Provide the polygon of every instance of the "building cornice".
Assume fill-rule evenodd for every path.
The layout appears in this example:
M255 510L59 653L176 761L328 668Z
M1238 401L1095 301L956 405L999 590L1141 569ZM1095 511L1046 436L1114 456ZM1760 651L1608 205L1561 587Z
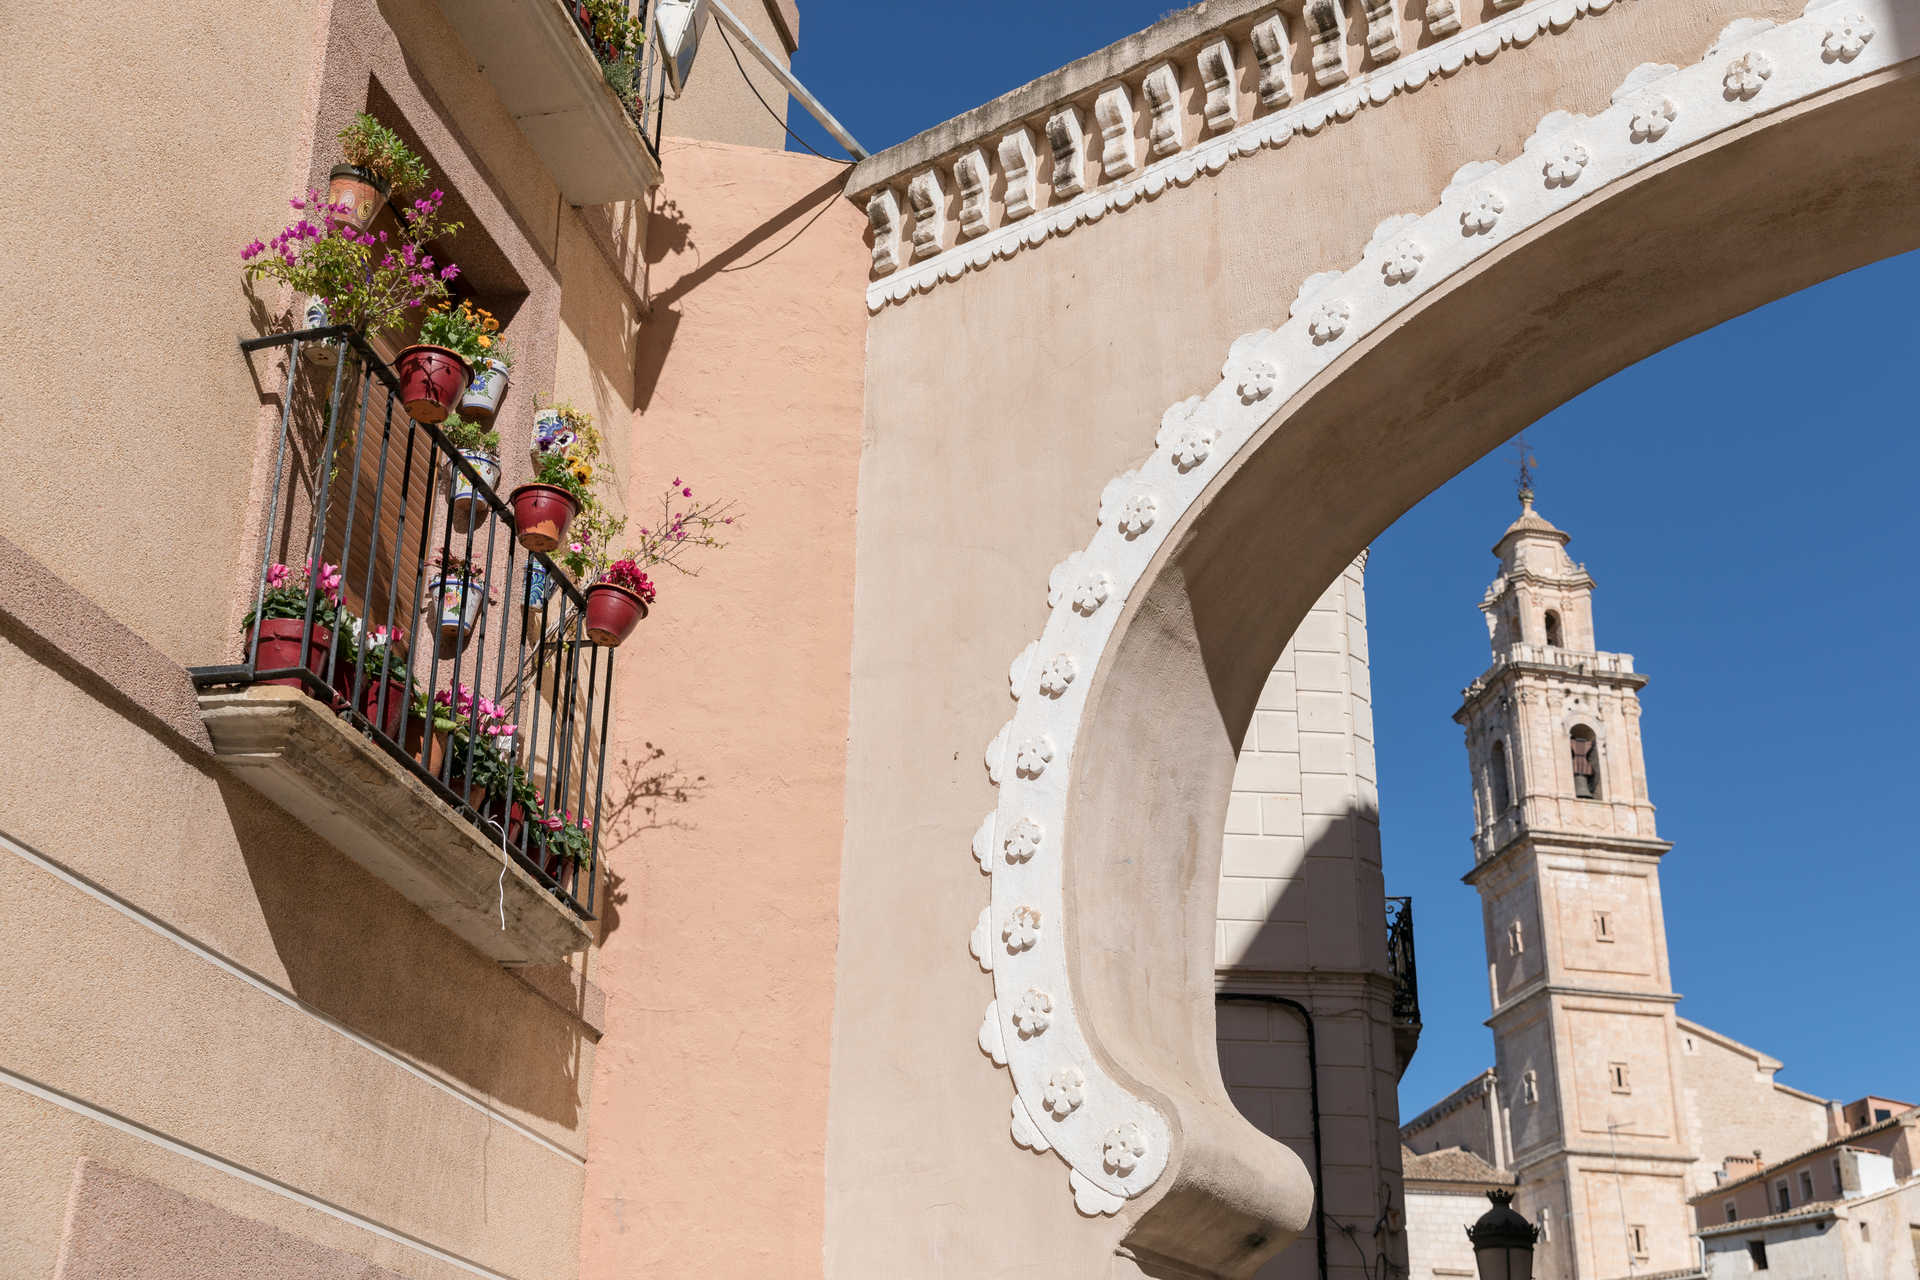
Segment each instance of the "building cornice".
M1536 981L1512 995L1498 1006L1483 1024L1489 1027L1522 1011L1522 1005L1534 1005L1545 999L1599 999L1609 1001L1627 1000L1650 1004L1677 1005L1683 997L1671 992L1625 990Z
M1531 846L1537 854L1548 855L1563 851L1579 855L1617 855L1622 861L1630 863L1640 859L1659 859L1674 847L1670 841L1621 836L1614 836L1522 826L1514 837L1488 855L1462 876L1462 883L1476 887L1488 871L1510 860L1515 849Z

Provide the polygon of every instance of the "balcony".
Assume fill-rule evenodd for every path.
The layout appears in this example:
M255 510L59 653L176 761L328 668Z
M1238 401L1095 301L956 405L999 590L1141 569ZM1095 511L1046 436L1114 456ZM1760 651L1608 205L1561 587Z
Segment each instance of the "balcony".
M555 180L568 204L591 205L640 199L661 180L658 147L665 81L654 44L651 0L639 0L648 37L636 61L620 72L631 80L627 96L614 91L585 23L585 7L576 0L442 0L441 10Z
M1416 1050L1422 1027L1418 996L1411 897L1390 897L1386 899L1388 968L1394 984L1392 1014L1396 1061L1399 1073L1403 1074Z
M582 593L549 558L518 546L510 507L438 430L406 415L391 370L350 330L326 327L242 342L261 371L284 359L274 487L267 500L265 544L252 594L253 611L236 664L193 669L201 711L221 763L482 953L509 965L553 962L590 945L615 653L588 641Z

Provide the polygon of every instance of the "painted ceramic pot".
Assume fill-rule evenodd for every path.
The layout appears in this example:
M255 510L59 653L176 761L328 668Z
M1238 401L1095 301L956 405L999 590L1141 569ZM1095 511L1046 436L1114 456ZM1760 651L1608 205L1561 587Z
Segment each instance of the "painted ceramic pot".
M303 618L261 620L256 627L258 643L255 671L294 670L303 666L317 676L325 671L332 640L332 630L318 623L313 624L310 635L304 635L307 626ZM269 680L261 683L284 687L303 688L303 681L296 675ZM253 637L249 635L248 648L252 647Z
M571 521L577 513L577 504L566 490L546 484L529 484L517 488L509 498L514 511L517 540L529 551L549 553L559 546Z
M340 355L340 343L337 339L304 343L301 349L308 359L320 366L330 367L337 363ZM327 328L331 322L325 303L313 298L307 305L303 327L308 329Z
M393 369L399 384L399 393L407 411L415 420L425 423L436 424L445 420L464 395L470 380L470 368L457 353L442 347L422 344L408 347L399 354Z
M389 186L371 171L357 166L343 164L334 167L329 174L329 202L346 206L350 211L349 218L356 231L365 231L389 197Z
M532 446L530 450L530 456L536 467L541 456L548 453L565 452L575 442L576 433L567 423L566 417L556 409L538 410L534 416Z
M594 644L606 647L619 647L648 614L648 606L640 596L631 591L612 583L597 583L586 591L586 620L588 637Z
M489 510L489 504L459 468L450 464L452 496L450 502L449 522L456 532L468 532L479 525ZM489 489L496 489L501 477L501 467L498 458L492 454L481 450L462 450L461 455L480 476Z
M457 577L438 577L430 585L431 595L429 607L436 617L441 657L450 658L461 652L472 635L486 593L484 583Z
M529 612L537 613L543 610L554 589L553 576L540 561L533 560L528 563L526 598L526 608Z
M499 360L485 357L473 371L473 379L457 409L463 417L484 422L492 421L507 390L510 378L510 367Z

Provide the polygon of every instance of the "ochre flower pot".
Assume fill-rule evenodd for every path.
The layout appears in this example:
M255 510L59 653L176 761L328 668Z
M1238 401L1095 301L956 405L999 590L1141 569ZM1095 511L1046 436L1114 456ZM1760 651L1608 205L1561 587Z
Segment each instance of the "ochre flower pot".
M470 368L457 353L442 347L422 344L408 347L399 353L394 369L399 385L399 394L409 415L419 422L437 424L445 420L464 395L470 380Z
M389 197L389 186L368 169L344 164L333 167L329 175L329 203L346 206L351 210L350 219L355 230L364 232Z
M552 552L559 546L571 521L577 513L577 505L567 491L555 486L536 483L522 486L514 490L509 499L514 510L517 539L522 546L532 551L544 553Z
M320 677L325 671L332 635L330 629L316 622L303 645L304 619L264 619L257 624L258 646L255 671L305 668ZM284 687L303 688L300 677L292 676L269 680L262 683ZM247 648L252 649L252 636L247 641Z
M597 583L586 591L586 620L588 637L594 644L606 647L616 647L629 637L635 628L648 615L648 605L638 594L612 583Z
M467 771L466 751L461 747L452 747L453 759L448 767L448 754L451 744L451 734L437 729L433 734L428 753L427 768L436 778L441 778L443 766L448 768L444 781L458 795ZM467 789L467 802L477 810L485 803L488 793L484 787L474 784Z

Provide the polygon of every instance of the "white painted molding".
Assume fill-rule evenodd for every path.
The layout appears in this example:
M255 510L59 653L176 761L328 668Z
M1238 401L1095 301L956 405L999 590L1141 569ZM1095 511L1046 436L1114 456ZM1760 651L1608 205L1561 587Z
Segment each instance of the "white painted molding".
M869 283L868 306L871 313L1033 247L1176 187L1189 186L1201 173L1217 173L1227 164L1351 118L1363 109L1376 108L1436 77L1451 76L1551 31L1565 30L1579 17L1601 14L1624 0L1529 0L1523 6L1410 53L1358 77L1337 92L1323 92L1220 133L1141 168L1131 98L1125 86L1114 86L1102 94L1095 108L1105 169L1108 153L1130 178L1089 184L1088 132L1080 110L1066 107L1049 116L1046 132L1051 159L1051 202L1038 216L1022 215L936 255L922 257L889 273L875 262L881 277ZM1339 5L1327 0L1322 17L1333 26L1325 48L1316 33L1314 83L1324 85L1346 80ZM1256 52L1267 37L1288 40L1279 14L1255 27ZM1275 88L1286 85L1285 58L1275 45ZM1308 24L1317 33L1314 16L1322 0L1308 0ZM1326 53L1338 64L1339 80L1328 80L1332 67L1321 66ZM944 224L944 197L938 207Z
M1394 0L1365 0L1365 10L1368 27L1367 44L1369 53L1376 62L1384 62L1399 58L1402 52L1398 19Z
M1292 103L1291 70L1292 47L1281 14L1277 12L1255 25L1249 36L1261 71L1257 90L1262 107L1277 110Z
M914 177L909 185L909 201L914 217L912 234L913 256L917 261L939 255L945 248L947 225L946 195L938 170L927 170Z
M989 231L988 213L989 188L991 174L985 155L978 147L961 154L955 161L955 177L961 199L960 222L960 233L963 238L974 238Z
M1004 208L1006 217L1010 222L1030 216L1036 209L1036 154L1031 132L1023 127L1003 136L998 143L997 152L1005 182Z
M1052 163L1051 180L1055 199L1085 194L1086 144L1087 136L1084 122L1078 107L1068 107L1052 115L1048 122L1047 133Z
M1205 95L1203 114L1206 127L1211 133L1235 129L1241 123L1237 79L1237 67L1231 42L1223 38L1203 47L1197 55L1196 63Z
M1425 23L1430 34L1439 37L1455 34L1462 28L1455 0L1429 0L1425 13Z
M1091 682L1077 675L1099 670L1124 610L1169 535L1259 431L1349 347L1502 246L1602 190L1683 150L1811 96L1872 76L1903 61L1896 42L1875 35L1912 21L1920 0L1819 0L1802 18L1737 38L1686 69L1639 67L1596 117L1550 114L1513 159L1463 165L1434 209L1384 221L1358 263L1310 278L1279 327L1234 342L1217 385L1166 410L1148 461L1105 485L1090 543L1068 555L1049 575L1046 628L1012 666L1018 709L985 754L998 799L973 840L974 857L991 873L989 906L969 943L991 954L994 994L977 1036L981 1051L1009 1071L1015 1093L1009 1111L1012 1141L1063 1161L1076 1208L1086 1215L1112 1214L1160 1180L1170 1160L1171 1126L1161 1109L1102 1070L1081 1024L1066 947L1067 797ZM1759 65L1771 68L1756 96L1727 93L1725 81L1732 64ZM1655 102L1664 128L1641 127Z
M1185 147L1184 116L1181 99L1181 85L1178 71L1172 63L1163 63L1148 73L1142 83L1142 95L1149 117L1148 153L1156 159L1175 154Z
M901 220L898 200L892 189L882 189L869 200L867 210L873 239L872 258L873 271L880 273L891 273L900 266L899 255L901 235Z
M1125 85L1117 85L1100 94L1095 104L1095 122L1102 139L1101 165L1104 177L1110 181L1133 173L1140 167L1131 95Z

